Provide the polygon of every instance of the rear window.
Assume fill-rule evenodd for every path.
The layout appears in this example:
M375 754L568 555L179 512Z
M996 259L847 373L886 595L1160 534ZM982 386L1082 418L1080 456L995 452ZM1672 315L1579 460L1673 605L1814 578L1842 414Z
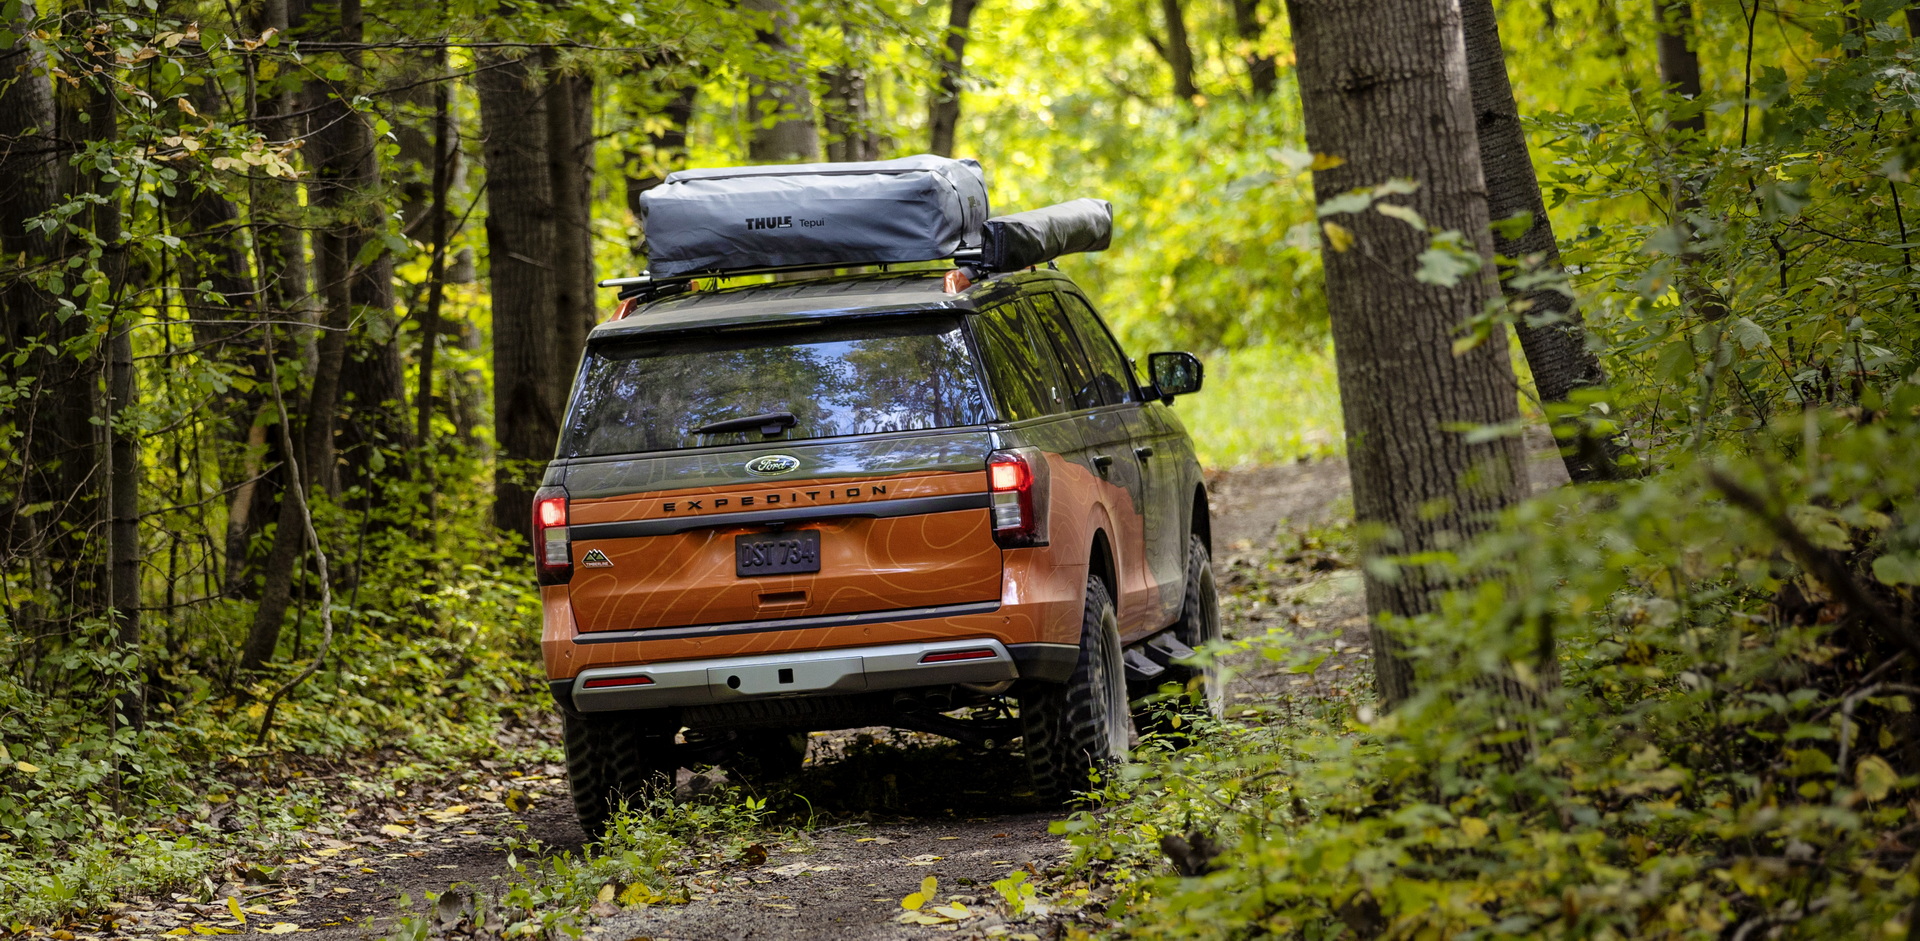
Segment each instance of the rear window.
M577 457L956 427L983 423L989 419L975 366L957 317L898 317L850 322L794 325L706 335L641 338L591 346L566 427L564 453ZM768 437L759 428L698 432L700 427L756 415L792 415L790 428Z

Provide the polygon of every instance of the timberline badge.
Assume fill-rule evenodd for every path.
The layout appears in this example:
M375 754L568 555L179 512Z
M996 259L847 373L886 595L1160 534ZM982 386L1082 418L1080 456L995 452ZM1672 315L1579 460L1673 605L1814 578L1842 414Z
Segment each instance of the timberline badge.
M614 566L607 555L600 549L591 549L584 554L581 563L584 567L606 568Z

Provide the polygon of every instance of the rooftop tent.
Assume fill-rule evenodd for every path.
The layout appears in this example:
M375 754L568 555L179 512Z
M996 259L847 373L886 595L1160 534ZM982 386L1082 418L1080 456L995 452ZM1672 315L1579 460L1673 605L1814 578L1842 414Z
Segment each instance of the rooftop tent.
M1105 200L1082 198L1039 209L995 217L985 222L982 264L990 270L1006 271L1043 264L1065 254L1106 250L1110 246L1112 225L1112 206Z
M737 167L677 171L641 197L641 209L649 246L649 274L655 279L753 269L930 261L979 250L989 209L984 172L976 160L922 155L886 161Z

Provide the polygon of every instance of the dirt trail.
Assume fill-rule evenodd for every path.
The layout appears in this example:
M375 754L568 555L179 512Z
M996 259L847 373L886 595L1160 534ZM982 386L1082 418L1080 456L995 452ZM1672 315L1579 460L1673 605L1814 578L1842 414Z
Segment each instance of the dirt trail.
M1035 801L1018 753L1006 747L985 751L913 733L861 730L815 736L805 770L791 788L810 823L786 832L767 831L765 861L721 860L682 875L694 901L612 913L587 929L589 938L695 941L735 939L952 937L956 926L920 927L899 924L900 900L934 875L943 901L952 896L975 913L957 926L964 936L1021 936L1048 926L998 924L990 883L1019 867L1042 873L1067 851L1047 825L1063 815ZM578 850L585 838L572 820L561 766L536 760L533 744L555 730L517 730L525 759L374 804L355 818L358 832L302 834L310 849L290 855L267 887L232 886L254 913L242 930L298 922L302 938L350 939L376 935L392 922L404 897L418 910L426 895L463 882L483 892L504 882L508 852L536 839L550 851ZM1210 476L1218 572L1228 639L1258 636L1280 627L1327 648L1328 664L1311 676L1287 674L1255 655L1230 660L1229 707L1294 695L1344 695L1367 676L1364 605L1357 571L1307 534L1350 514L1346 466L1333 460L1219 472ZM124 929L147 938L203 915L217 919L223 906L188 907ZM1565 480L1556 460L1538 459L1531 466L1536 490ZM1289 574L1274 579L1276 563Z

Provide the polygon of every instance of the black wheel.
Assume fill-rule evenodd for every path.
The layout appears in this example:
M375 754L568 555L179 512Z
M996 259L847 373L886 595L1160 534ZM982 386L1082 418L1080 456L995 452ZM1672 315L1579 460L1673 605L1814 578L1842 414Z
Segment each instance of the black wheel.
M1209 551L1204 538L1195 533L1189 539L1186 586L1181 617L1174 627L1175 636L1185 645L1204 654L1197 663L1177 662L1169 666L1170 680L1182 686L1180 709L1187 714L1220 718L1224 713L1225 693L1219 665L1208 651L1223 638L1218 599Z
M674 733L661 718L641 713L609 713L580 716L564 715L564 738L571 794L577 818L589 836L598 836L623 801L635 802L645 797L649 789L670 788L678 765L675 755Z
M1066 803L1087 786L1090 772L1125 760L1132 732L1123 663L1113 602L1104 583L1097 577L1088 578L1079 653L1072 677L1064 684L1035 684L1020 695L1020 714L1026 758L1037 790L1048 800Z
M771 731L739 732L734 743L735 757L728 767L747 781L758 783L769 783L790 778L801 770L808 748L808 735L803 732Z

